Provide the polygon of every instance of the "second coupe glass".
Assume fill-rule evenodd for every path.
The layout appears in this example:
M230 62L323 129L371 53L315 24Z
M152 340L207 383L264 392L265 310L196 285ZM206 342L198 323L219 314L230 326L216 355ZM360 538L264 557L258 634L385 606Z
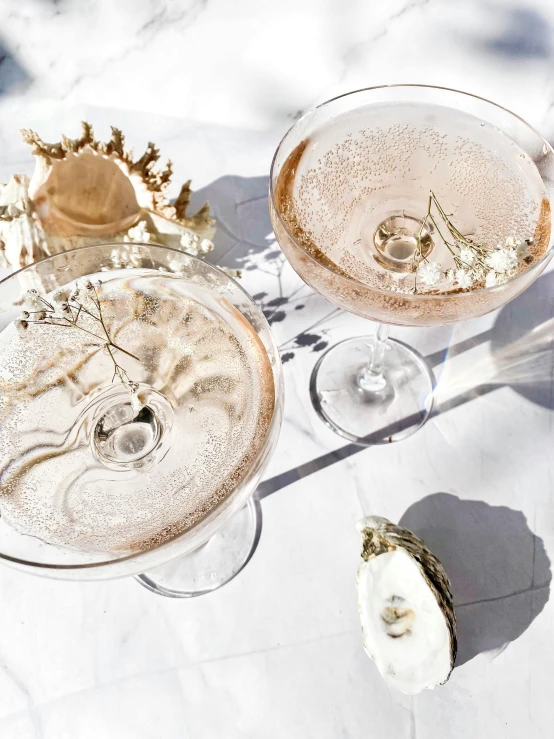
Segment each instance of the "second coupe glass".
M400 440L416 431L431 413L434 377L415 350L388 336L388 325L429 326L458 322L493 311L518 295L537 278L552 256L550 202L554 189L554 152L545 139L519 117L487 100L453 90L413 85L397 85L360 90L331 100L304 115L286 134L275 153L270 176L270 211L276 239L293 268L309 286L340 308L380 323L374 335L348 339L329 349L318 361L311 376L310 391L315 410L328 426L353 443L368 445ZM463 245L488 244L480 253L463 252ZM527 249L518 268L514 268L516 246ZM439 260L452 268L439 274ZM450 234L461 250L452 251ZM496 251L505 242L508 256Z

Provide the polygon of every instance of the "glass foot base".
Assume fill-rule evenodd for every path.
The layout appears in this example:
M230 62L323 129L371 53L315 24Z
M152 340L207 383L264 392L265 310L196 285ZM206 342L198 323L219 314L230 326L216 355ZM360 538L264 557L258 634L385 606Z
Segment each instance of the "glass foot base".
M204 545L192 553L136 576L137 580L146 588L160 595L177 598L189 598L210 592L225 584L238 574L250 559L258 543L261 523L259 512L259 503L251 499L248 504L231 519L229 523L225 526Z
M406 438L418 430L427 419L432 408L433 400L434 378L424 361L415 351L398 341L389 339L385 350L383 375L386 381L384 388L374 391L363 390L360 384L360 373L371 358L374 345L374 336L349 339L339 343L322 355L313 370L310 382L310 395L316 412L331 429L350 441L365 446L395 442Z

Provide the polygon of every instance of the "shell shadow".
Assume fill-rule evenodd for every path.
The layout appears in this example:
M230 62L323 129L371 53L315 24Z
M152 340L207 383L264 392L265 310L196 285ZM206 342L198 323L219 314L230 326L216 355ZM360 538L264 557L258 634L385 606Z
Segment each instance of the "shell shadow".
M457 619L458 651L456 666L462 665L483 652L499 653L526 631L548 602L550 591L551 573L550 562L542 540L530 530L523 513L504 506L492 506L482 501L461 499L447 493L435 493L413 504L402 516L400 523L418 535L441 561L451 581Z
M209 256L209 261L229 267L248 270L256 268L256 257L260 257L262 262L271 262L282 255L279 248L273 245L272 225L270 219L268 202L269 180L268 176L246 177L235 175L225 175L194 193L191 200L191 213L208 201L210 205L212 214L216 221L215 249Z

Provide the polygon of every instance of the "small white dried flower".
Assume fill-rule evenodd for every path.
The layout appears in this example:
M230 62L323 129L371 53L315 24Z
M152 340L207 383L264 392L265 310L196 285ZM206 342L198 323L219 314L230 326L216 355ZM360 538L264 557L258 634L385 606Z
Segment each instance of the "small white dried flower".
M37 290L31 289L26 292L24 299L24 305L26 309L32 312L40 310L43 305L40 299Z
M126 236L124 238L124 242L141 242L146 243L150 242L152 238L152 234L148 230L147 225L145 221L140 221L137 225L129 229Z
M453 269L448 269L445 274L445 278L448 284L452 286L454 284L456 277L455 279L455 274Z
M463 289L467 289L472 287L474 280L472 272L464 269L456 269L455 276L456 282L459 287Z
M494 270L490 270L487 274L485 281L485 286L488 288L497 285L497 276Z
M487 265L493 270L498 273L508 273L517 267L518 261L517 252L515 248L511 247L500 247L493 251L487 256L486 261Z
M206 238L205 238L200 241L199 249L200 255L204 255L208 253L214 249L214 243L210 240Z
M441 265L437 262L431 262L423 261L419 266L417 272L417 276L420 282L429 287L436 285L441 280Z
M186 231L182 236L180 240L180 244L183 249L188 253L194 256L198 256L199 242L199 237L194 233L190 231Z
M508 268L504 272L513 272L518 266L519 262L517 248L505 248L505 259Z
M460 248L459 255L460 260L467 266L471 266L475 260L475 253L469 248L464 246Z
M19 319L14 322L14 324L15 328L20 337L24 337L26 334L29 325L27 321L25 320Z
M512 236L507 238L505 243L506 247L513 248L517 248L520 242L516 238Z
M72 295L76 298L86 299L88 296L87 294L89 289L88 285L92 285L91 281L82 279L77 281Z
M54 304L62 305L68 301L72 296L70 290L67 288L58 288L52 295L52 300Z

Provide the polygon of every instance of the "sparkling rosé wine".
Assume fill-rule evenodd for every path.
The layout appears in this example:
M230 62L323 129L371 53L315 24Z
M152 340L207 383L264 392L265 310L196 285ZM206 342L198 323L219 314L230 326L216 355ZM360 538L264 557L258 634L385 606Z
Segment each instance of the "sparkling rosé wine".
M288 258L306 281L333 301L354 312L392 323L423 324L444 323L487 311L487 299L467 292L447 305L452 296L437 296L418 308L414 300L397 294L411 292L414 280L412 259L416 243L414 235L427 211L429 194L431 190L460 232L492 248L504 243L508 237L530 241L528 260L519 267L522 272L538 262L548 248L550 236L550 208L545 186L534 162L506 133L470 114L439 105L400 102L370 104L339 115L310 134L291 151L281 167L275 187L275 206L281 218L272 213L276 234ZM447 267L454 266L452 256L431 224L424 232L423 246L426 257ZM387 240L387 223L389 218L395 218L405 227L405 238ZM302 258L294 241L315 259ZM454 292L441 284L429 293ZM329 268L325 276L318 264Z
M248 473L266 438L274 408L273 374L264 347L249 323L221 294L189 281L145 270L101 272L102 286L97 290L112 340L141 361L115 351L116 360L139 387L140 412L133 411L128 390L117 378L111 382L114 366L107 351L83 331L57 326L31 325L22 339L11 324L0 334L0 446L3 461L0 470L0 505L3 517L17 530L52 545L99 553L123 553L148 549L188 529L222 503Z

